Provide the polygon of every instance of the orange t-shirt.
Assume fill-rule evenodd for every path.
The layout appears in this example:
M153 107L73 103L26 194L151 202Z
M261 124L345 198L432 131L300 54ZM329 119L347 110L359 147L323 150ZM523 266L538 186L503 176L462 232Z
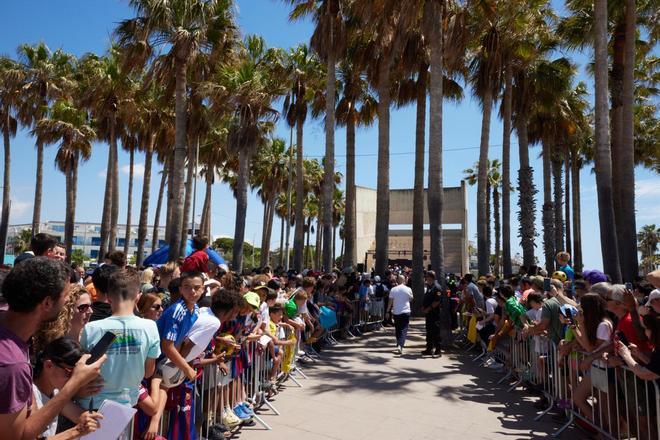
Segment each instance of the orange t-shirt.
M97 294L96 289L93 283L90 283L85 286L85 287L87 291L90 295L92 303L93 302L95 302L97 297Z

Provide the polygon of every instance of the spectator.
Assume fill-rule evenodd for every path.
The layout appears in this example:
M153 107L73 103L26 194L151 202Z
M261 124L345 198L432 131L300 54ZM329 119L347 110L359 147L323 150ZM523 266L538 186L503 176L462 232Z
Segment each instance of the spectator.
M152 284L154 276L154 271L150 268L146 268L141 272L140 279L140 290L142 294L151 292L154 288L153 284Z
M25 252L17 256L14 261L14 266L25 260L37 256L44 256L50 258L54 258L54 250L58 243L57 239L53 236L45 233L37 233L32 238L30 244L30 251Z
M123 251L118 250L114 250L107 253L104 258L104 264L114 265L120 269L126 267L127 261L126 256Z
M206 250L208 246L208 238L204 237L196 236L192 238L192 244L194 251L186 258L181 266L181 272L195 272L208 273L209 269L208 264L209 258Z
M89 320L91 322L107 318L113 314L107 297L109 277L119 268L116 265L105 264L96 268L92 275L93 283L96 293L96 297L92 305L92 314Z
M42 324L56 319L67 298L69 271L63 263L45 258L35 257L24 261L13 268L5 278L2 288L3 297L8 302L8 310L0 315L0 395L5 396L0 402L0 431L5 438L18 439L35 439L46 429L51 420L57 416L82 387L98 377L101 365L106 360L105 355L92 365L86 365L87 356L83 356L72 370L70 378L57 394L39 409L33 411L28 415L33 399L33 389L32 370L30 365L28 341Z
M655 314L660 314L660 289L654 289L649 295L647 300L645 304L646 308L650 310L653 310Z
M412 290L406 284L406 278L402 275L398 275L396 279L396 284L389 292L388 315L392 316L394 322L397 347L396 348L398 353L402 356L406 340L411 310L410 304L413 298Z
M81 346L89 351L108 331L114 333L117 337L107 350L108 360L101 369L104 380L104 386L99 395L94 398L92 407L98 407L106 398L123 404L128 403L132 406L137 404L141 380L152 376L155 370L156 360L160 354L158 331L155 322L134 316L135 305L139 294L139 277L136 271L129 269L118 269L109 276L107 294L113 314L105 319L88 323L84 328L81 338ZM89 398L81 399L81 404L86 408L90 405ZM127 392L131 402L122 402Z
M557 291L555 286L551 285L551 292L545 292L549 297L543 301L539 322L527 328L529 335L540 335L546 332L549 339L558 345L564 334L562 322L560 322L561 304L556 296ZM560 287L561 283L555 280Z
M568 280L573 281L575 277L574 270L570 265L570 261L571 257L569 253L564 251L562 251L557 253L556 258L555 258L558 265L558 271L563 272Z
M660 315L645 315L643 319L646 330L646 336L654 347L653 351L648 355L639 352L638 348L635 344L631 343L627 345L620 341L615 342L615 349L623 360L641 380L654 380L656 381L660 379Z
M467 288L468 293L472 298L476 307L483 310L485 306L484 300L483 296L478 287L474 282L474 276L468 273L464 276L463 280Z
M84 353L77 342L69 338L58 338L49 343L44 350L37 355L33 370L34 382L32 387L34 402L33 408L40 409L61 389L65 386L74 368ZM57 435L58 429L58 416L54 417L39 437L46 439L67 439L78 438L99 428L98 420L103 418L101 414L87 411L70 402L62 408L62 415L73 422L77 422L76 426L64 431Z
M137 309L141 317L150 320L157 321L162 314L163 310L163 306L161 298L157 294L153 293L146 293L141 295L137 303Z
M171 303L176 301L171 299L171 295L169 286L173 279L180 279L180 271L177 265L173 262L168 262L168 263L158 268L158 277L159 277L157 285L159 295L163 301L164 308L167 308Z
M440 341L440 290L436 280L435 272L429 271L425 274L426 290L423 298L422 311L425 315L426 335L426 349L422 352L422 356L441 356Z

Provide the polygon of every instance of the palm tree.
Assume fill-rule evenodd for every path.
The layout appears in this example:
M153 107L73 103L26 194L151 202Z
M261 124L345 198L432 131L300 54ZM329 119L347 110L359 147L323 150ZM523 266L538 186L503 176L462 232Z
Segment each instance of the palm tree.
M0 57L0 131L2 129L4 152L3 187L2 210L0 221L0 262L4 262L6 244L9 221L10 199L10 185L11 153L10 138L15 136L18 124L15 115L17 110L20 105L20 89L23 78L23 72L18 64L9 58Z
M80 161L85 161L91 156L92 142L97 136L91 125L86 111L75 107L71 101L60 100L55 102L46 118L39 120L33 130L33 134L37 137L40 144L45 145L59 143L59 147L56 157L56 165L65 175L66 207L65 230L64 242L66 250L67 261L70 261L71 256L75 219L78 165Z
M310 51L306 45L299 45L288 52L285 61L285 70L289 83L290 89L285 98L283 111L289 126L296 128L296 143L295 192L296 196L295 203L296 218L303 218L304 194L302 190L304 184L303 147L303 128L307 115L308 107L320 86L322 79L322 66L316 56ZM303 222L296 222L294 232L293 268L297 271L302 271L303 255Z
M275 50L266 48L263 38L255 36L248 36L239 52L236 64L222 64L216 73L213 81L205 86L214 105L225 106L228 101L232 110L228 134L228 148L238 154L238 166L236 191L237 203L236 220L232 267L238 272L242 271L244 237L247 206L247 191L251 160L254 153L266 142L268 133L273 129L273 122L277 119L278 113L272 106L273 100L283 93L277 70L279 53Z
M369 85L356 57L351 58L353 51L349 48L347 56L339 63L338 72L340 96L336 109L337 125L346 127L346 191L344 228L345 250L342 255L342 266L347 267L352 267L357 263L356 246L355 201L356 194L355 181L355 172L356 128L360 126L370 126L375 119L375 114L377 103L375 98L370 92Z
M32 231L29 229L22 229L18 234L14 236L12 241L13 255L19 255L27 251L30 249L32 235Z
M501 87L502 65L502 55L501 38L499 26L499 12L492 3L481 2L479 7L474 8L470 26L472 33L476 35L475 42L476 46L469 63L471 75L470 80L473 85L475 95L479 98L483 109L479 162L479 173L477 181L477 233L478 269L480 274L487 274L489 270L488 222L486 216L486 202L488 195L487 187L488 183L487 168L489 142L490 122L493 104Z
M231 15L232 2L228 0L174 0L165 2L153 0L131 0L131 4L136 11L137 17L120 22L117 32L121 46L131 48L131 59L144 62L151 57L153 49L163 48L167 58L174 64L175 78L175 142L173 159L176 164L183 164L186 156L187 118L187 79L188 67L193 65L196 57L202 52L210 50L217 41L225 36L229 29L233 34L234 25ZM174 262L179 256L184 214L184 167L177 166L171 169L172 181L170 188L173 195L171 215L168 219L169 239L169 260Z
M660 228L656 228L656 224L652 224L648 225L644 225L640 231L637 234L638 249L641 254L643 264L645 265L644 270L647 272L654 270L654 260L660 240Z
M18 49L18 57L25 74L24 82L21 90L24 105L20 117L24 125L31 126L44 117L50 101L63 96L68 88L73 65L73 56L57 49L53 54L43 42L36 45L21 45ZM39 231L41 216L43 168L43 145L36 144L37 153L34 204L33 208L32 233L36 235Z
M608 77L607 32L607 0L594 0L594 41L595 63L595 126L596 150L595 159L596 181L598 198L601 250L604 269L614 282L621 282L621 277L613 201L611 149L609 139Z

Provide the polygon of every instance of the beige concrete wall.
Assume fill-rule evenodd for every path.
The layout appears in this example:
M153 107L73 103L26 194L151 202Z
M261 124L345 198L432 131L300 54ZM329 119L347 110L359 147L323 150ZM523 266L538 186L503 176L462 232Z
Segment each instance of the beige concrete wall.
M459 225L461 229L443 229L443 242L445 254L445 266L447 271L457 273L466 273L468 269L467 234L467 191L465 182L461 182L461 187L444 187L443 224ZM390 254L390 259L404 258L411 259L411 253L404 257L404 252L412 252L412 228L413 190L397 189L390 191L390 225L410 225L410 229L402 230L390 230L389 246ZM356 187L356 246L358 262L364 262L365 254L375 250L376 195L376 189ZM427 192L425 189L424 200L424 223L428 225ZM430 250L430 239L427 231L424 238L424 246L425 252ZM373 266L373 255L369 255L367 261L367 270Z

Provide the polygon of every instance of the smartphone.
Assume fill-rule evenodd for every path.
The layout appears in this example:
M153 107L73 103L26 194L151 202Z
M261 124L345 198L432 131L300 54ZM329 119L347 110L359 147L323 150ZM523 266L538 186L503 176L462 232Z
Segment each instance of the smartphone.
M543 288L545 292L550 292L551 290L551 282L550 278L545 277L543 281Z
M86 362L86 364L91 364L95 362L102 356L105 354L111 344L113 343L116 338L116 334L110 332L106 332L103 336L97 343L90 351L90 356Z
M569 324L573 324L573 318L571 309L567 308L566 307L565 315L567 320Z
M629 344L629 342L626 337L624 333L620 331L617 331L615 334L619 341L621 341L624 345L628 346Z
M626 282L625 284L625 288L628 290L632 291L633 289L633 284L629 282Z

